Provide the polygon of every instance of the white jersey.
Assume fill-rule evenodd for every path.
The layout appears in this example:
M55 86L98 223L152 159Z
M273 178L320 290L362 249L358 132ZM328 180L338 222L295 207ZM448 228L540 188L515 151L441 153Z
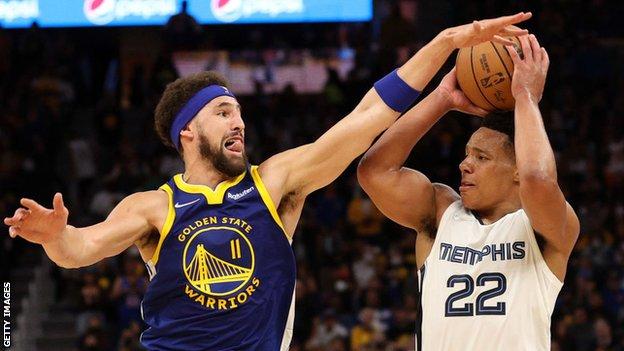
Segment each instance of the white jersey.
M458 200L449 206L442 217L432 249L419 273L419 287L421 310L416 338L416 349L425 351L440 350L476 350L480 351L495 350L550 350L550 319L558 293L563 285L548 267L543 258L527 215L522 209L504 216L495 223L484 225Z

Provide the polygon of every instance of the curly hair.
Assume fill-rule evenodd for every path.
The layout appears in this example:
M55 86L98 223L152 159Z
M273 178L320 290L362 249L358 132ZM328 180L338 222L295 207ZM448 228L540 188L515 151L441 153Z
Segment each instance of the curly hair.
M170 136L172 124L175 117L186 103L199 91L204 88L211 85L220 85L229 88L227 80L219 73L215 71L205 71L175 80L167 85L155 109L155 129L162 142L167 146L175 148Z

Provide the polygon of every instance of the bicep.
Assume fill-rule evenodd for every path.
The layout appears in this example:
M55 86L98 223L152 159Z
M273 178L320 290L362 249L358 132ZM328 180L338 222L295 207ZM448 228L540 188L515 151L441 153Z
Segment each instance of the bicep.
M401 169L374 174L369 174L365 176L358 174L358 179L362 187L382 213L395 222L401 225L417 230L419 229L424 220L434 218L435 214L435 193L434 186L424 174L412 169L403 167Z
M122 252L144 236L156 229L150 222L145 214L145 198L139 194L133 194L123 200L118 204L104 221L91 226L78 229L81 235L85 236L85 241L84 260L94 263L104 258L113 256Z

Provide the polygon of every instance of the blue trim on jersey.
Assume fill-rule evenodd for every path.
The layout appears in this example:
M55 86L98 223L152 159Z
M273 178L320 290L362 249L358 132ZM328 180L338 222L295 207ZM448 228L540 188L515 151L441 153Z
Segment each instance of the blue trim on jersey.
M184 191L172 179L167 183L173 191L173 201L175 205L175 219L170 232L164 240L155 267L156 272L149 286L142 304L144 319L149 327L142 335L141 342L148 350L280 350L292 299L296 275L294 254L288 240L264 203L249 168L240 181L229 183L222 194L222 203L210 204L210 199L202 194Z

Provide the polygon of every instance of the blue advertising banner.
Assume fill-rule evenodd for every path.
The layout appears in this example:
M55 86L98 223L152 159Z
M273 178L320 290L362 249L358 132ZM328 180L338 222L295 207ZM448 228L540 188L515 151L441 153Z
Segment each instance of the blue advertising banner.
M5 28L21 28L28 27L35 21L42 27L128 26L164 25L169 17L177 13L180 9L181 0L0 0L0 25ZM274 23L369 21L372 17L372 0L188 0L188 11L200 24Z

